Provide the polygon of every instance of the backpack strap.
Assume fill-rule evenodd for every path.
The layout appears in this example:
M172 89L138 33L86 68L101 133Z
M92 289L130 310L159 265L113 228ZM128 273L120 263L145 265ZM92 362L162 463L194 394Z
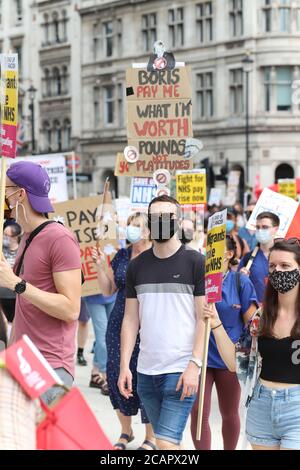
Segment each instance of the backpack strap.
M32 232L31 233L27 240L26 240L24 249L18 263L15 273L18 277L20 274L21 270L24 260L25 254L31 243L36 236L48 225L54 223L59 223L62 225L64 225L59 222L54 221L56 220L48 220L40 225ZM85 280L85 278L82 269L81 271L81 283L84 284Z
M24 249L20 258L19 261L18 265L15 271L15 273L18 277L20 274L26 252L30 245L32 241L46 226L52 223L56 223L56 221L52 220L51 221L47 221L38 226L30 235L27 240L26 240Z
M241 297L241 274L240 272L236 272L235 274L236 286L239 298Z

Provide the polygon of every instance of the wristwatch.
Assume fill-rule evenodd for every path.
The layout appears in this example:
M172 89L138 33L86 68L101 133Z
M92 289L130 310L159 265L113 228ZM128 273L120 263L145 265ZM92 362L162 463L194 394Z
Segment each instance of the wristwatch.
M193 356L190 360L190 362L193 362L200 370L202 367L202 360L199 359Z
M26 290L26 281L24 280L20 281L22 282L17 283L14 289L14 292L17 294L23 294Z

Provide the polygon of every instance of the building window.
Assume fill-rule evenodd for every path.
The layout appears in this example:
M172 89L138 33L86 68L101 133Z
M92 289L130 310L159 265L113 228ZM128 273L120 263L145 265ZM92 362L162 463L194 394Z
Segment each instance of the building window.
M212 1L208 2L204 2L196 6L197 29L198 37L199 42L202 43L209 42L213 40L213 6Z
M156 13L150 13L152 14L147 14L142 16L142 34L143 48L144 52L148 52L153 49L153 45L154 43L157 39L157 20Z
M120 128L123 128L124 126L124 103L123 90L123 86L121 83L117 85L118 101L118 112L119 124Z
M114 114L115 110L114 101L114 87L112 86L107 86L103 88L104 92L104 123L105 125L109 125L114 123Z
M263 12L264 20L264 31L267 32L272 32L273 27L272 29L273 16L274 12L273 13L273 8L272 1L274 0L264 0Z
M43 150L46 151L52 151L52 133L50 123L47 121L46 120L43 124L42 132L43 138Z
M96 129L100 129L100 92L99 87L95 87L93 90L94 100L93 99L94 105L94 128Z
M48 45L50 41L49 30L49 18L48 14L45 14L44 17L44 22L43 26L44 32L44 44L42 45Z
M65 119L64 121L63 130L63 150L70 150L71 148L71 124L69 119Z
M213 73L209 72L205 73L197 74L196 81L197 110L197 118L201 119L208 118L212 117L214 113L213 104Z
M53 71L53 96L60 96L62 93L62 82L60 72L58 68L54 68Z
M243 101L243 69L234 69L230 71L230 110L232 115L242 115L244 106Z
M293 88L292 90L293 71L292 67L269 67L264 70L265 105L265 111L270 111L274 110L279 111L292 111L292 96Z
M63 9L62 16L61 24L62 26L62 38L63 42L67 42L67 22L68 24L67 12L64 10Z
M181 8L169 9L168 14L169 39L169 43L170 47L179 47L184 45L184 11L182 7Z
M62 131L60 122L57 120L53 122L54 132L54 140L55 138L54 147L55 145L54 150L61 151L62 149Z
M113 54L113 22L109 21L111 22L107 22L103 23L103 28L104 46L104 53L106 57L111 57Z
M52 16L52 33L53 41L54 43L58 43L60 42L59 27L59 22L58 13L56 12L54 12Z
M123 35L122 28L122 20L120 19L118 19L116 24L117 30L117 46L118 56L121 56L122 54L122 33Z
M95 23L93 26L93 52L94 60L97 60L99 56L99 51L100 45L101 35L99 31L99 23Z
M16 18L16 22L17 24L22 22L23 18L23 6L22 1L24 0L15 0L15 6Z
M51 78L50 74L49 69L45 69L44 71L43 84L43 97L50 97L51 95Z
M278 6L279 18L279 31L282 32L290 32L291 28L291 7L290 0L279 0Z
M230 33L231 37L239 37L243 35L243 0L230 0L230 9L229 13L230 23Z
M23 51L22 44L13 44L13 52L17 54L18 56L18 65L19 75L22 76L23 58Z

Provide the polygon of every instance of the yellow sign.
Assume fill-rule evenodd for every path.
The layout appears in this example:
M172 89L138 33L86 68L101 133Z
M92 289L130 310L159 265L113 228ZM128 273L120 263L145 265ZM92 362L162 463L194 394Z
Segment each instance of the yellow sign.
M294 179L281 179L279 180L278 181L279 193L283 195L287 196L293 199L296 199L297 195L297 189L296 180Z
M183 205L187 204L191 205L200 204L207 204L206 178L206 174L205 170L194 170L192 171L187 171L177 172L176 177L176 187L177 199L180 204Z

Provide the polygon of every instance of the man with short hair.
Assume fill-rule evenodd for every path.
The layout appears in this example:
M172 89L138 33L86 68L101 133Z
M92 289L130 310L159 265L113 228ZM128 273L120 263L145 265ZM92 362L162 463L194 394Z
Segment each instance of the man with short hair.
M75 364L75 338L80 307L81 287L81 262L79 246L72 233L60 224L53 222L45 225L28 246L19 275L15 273L6 261L0 261L0 286L8 288L16 293L16 304L15 317L13 325L12 341L18 341L26 333L57 373L66 385L71 386L73 381ZM30 234L47 222L46 214L54 211L50 202L48 195L51 186L49 177L45 169L35 163L22 161L11 165L7 172L5 195L10 214L22 227L24 234L16 260L15 269L18 265ZM57 387L53 387L43 397L45 402L49 403L63 392Z
M245 255L241 260L239 266L239 270L243 273L248 275L255 288L258 300L261 304L263 302L265 289L266 284L269 272L268 259L271 247L274 245L274 240L276 237L280 224L280 220L278 216L271 212L262 212L257 216L256 223L256 231L255 233L259 248L255 257L253 251ZM253 261L249 271L245 268L252 257Z
M119 380L120 393L128 399L132 394L132 379L129 364L137 336L140 332L140 350L137 369L138 373L138 393L153 428L159 449L172 450L179 449L183 433L197 393L202 357L204 326L201 316L205 292L204 282L205 262L203 255L181 244L177 234L179 228L181 216L180 206L176 200L167 196L161 196L151 201L148 212L149 226L153 247L131 261L128 269L126 285L127 295L125 312L121 336L121 364Z

